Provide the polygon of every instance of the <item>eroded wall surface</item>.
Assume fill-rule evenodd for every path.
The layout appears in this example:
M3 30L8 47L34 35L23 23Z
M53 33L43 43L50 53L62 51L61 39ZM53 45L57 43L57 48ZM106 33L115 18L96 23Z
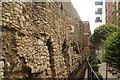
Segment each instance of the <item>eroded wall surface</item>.
M83 61L82 56L82 21L80 20L78 15L76 11L71 4L72 3L66 2L63 3L59 2L2 2L2 26L3 32L2 30L3 42L3 55L5 59L5 65L4 70L5 68L5 73L4 73L6 78L36 78L68 78L70 74L74 72L82 63Z

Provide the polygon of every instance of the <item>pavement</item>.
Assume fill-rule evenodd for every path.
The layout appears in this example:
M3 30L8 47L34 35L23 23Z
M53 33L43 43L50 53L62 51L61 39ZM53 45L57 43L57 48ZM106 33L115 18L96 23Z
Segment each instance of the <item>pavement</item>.
M99 67L99 71L105 80L106 76L106 63L102 63L98 65L101 67ZM117 80L119 79L115 76L111 74L113 73L107 72L108 77L107 75L108 80Z
M100 68L99 66L99 71L103 77L104 79L105 80L106 80L106 63L103 63L99 64ZM108 73L107 80L120 80L115 76L111 74L113 73L108 72L107 75ZM87 78L87 69L86 71L85 78Z

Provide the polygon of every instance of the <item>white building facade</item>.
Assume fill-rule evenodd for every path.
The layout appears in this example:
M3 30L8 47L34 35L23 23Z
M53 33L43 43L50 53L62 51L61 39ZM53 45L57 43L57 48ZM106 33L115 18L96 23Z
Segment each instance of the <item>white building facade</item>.
M95 26L97 27L101 25L106 23L105 16L105 0L95 0Z

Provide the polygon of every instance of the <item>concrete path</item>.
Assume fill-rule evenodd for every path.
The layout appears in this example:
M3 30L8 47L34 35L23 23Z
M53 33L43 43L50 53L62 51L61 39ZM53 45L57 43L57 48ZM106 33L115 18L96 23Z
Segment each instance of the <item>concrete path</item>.
M105 80L106 77L106 63L103 63L98 65L101 67L99 67L99 71ZM107 78L108 76L108 80L118 80L118 78L110 73L109 71L107 74L108 74Z
M88 77L88 73L87 75L88 71L88 68L85 73L85 79L89 78Z
M99 71L103 77L104 79L105 80L106 80L106 67L106 63L99 64L100 68L99 66ZM107 80L119 80L117 77L108 72L108 79ZM87 69L86 72L85 79L87 79Z

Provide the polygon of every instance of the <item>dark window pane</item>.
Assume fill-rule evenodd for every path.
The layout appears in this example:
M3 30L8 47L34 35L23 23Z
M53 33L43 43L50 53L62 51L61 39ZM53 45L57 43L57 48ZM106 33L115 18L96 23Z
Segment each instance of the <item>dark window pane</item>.
M95 2L95 5L103 5L103 2Z
M102 14L102 8L98 8L96 12L94 13L97 14Z
M101 17L96 17L95 22L101 22L103 21L99 18Z

